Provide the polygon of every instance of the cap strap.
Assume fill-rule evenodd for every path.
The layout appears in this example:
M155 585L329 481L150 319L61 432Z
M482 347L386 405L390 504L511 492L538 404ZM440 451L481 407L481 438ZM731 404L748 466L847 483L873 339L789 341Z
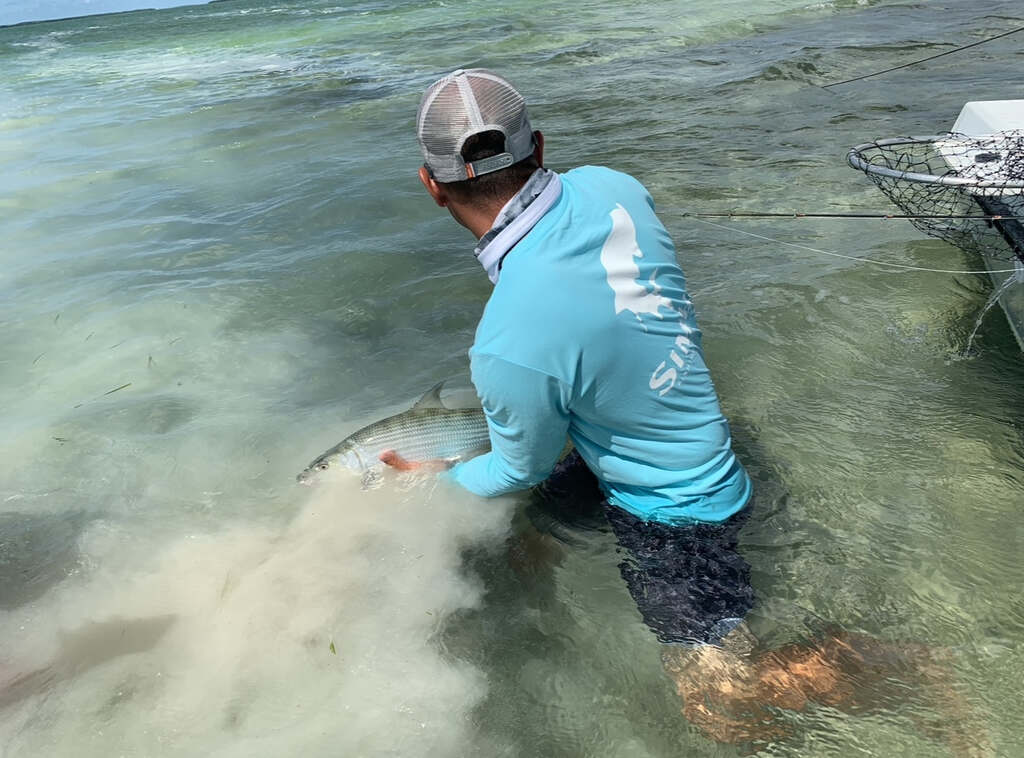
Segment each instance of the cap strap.
M472 178L496 171L512 165L515 161L511 153L506 152L500 154L469 163L466 163L467 178Z

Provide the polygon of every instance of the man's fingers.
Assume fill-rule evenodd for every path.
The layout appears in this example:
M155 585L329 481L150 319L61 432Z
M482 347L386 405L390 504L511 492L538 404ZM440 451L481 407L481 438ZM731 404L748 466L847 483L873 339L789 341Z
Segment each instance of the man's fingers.
M400 471L414 471L424 464L406 460L392 450L384 450L377 458L385 465Z
M408 471L416 470L421 471L439 472L451 467L453 463L449 461L441 459L437 459L425 461L410 461L404 458L393 449L389 449L381 452L377 457L381 462L397 470Z
M393 450L385 450L380 453L378 457L381 462L398 470L412 470L418 467L418 464L409 461L405 459Z

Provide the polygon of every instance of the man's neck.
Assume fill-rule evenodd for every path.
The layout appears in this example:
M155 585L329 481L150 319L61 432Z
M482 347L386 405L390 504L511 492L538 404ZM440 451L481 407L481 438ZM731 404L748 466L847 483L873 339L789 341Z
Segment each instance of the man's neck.
M502 199L498 199L488 203L471 206L461 206L451 208L452 214L458 222L470 231L479 240L491 229L498 215L502 209L522 187L519 187L515 192Z
M517 192L499 209L495 218L491 219L491 227L479 240L474 253L493 283L497 284L503 259L508 253L538 222L557 201L561 193L561 181L555 172L538 169Z

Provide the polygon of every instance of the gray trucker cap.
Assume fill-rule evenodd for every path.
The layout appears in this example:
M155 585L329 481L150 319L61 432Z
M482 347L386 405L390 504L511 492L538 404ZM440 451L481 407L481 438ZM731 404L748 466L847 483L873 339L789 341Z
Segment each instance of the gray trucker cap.
M506 79L486 69L460 69L432 83L422 98L417 115L417 137L427 165L438 182L460 181L502 169L530 156L534 149L533 131L529 121L524 99ZM461 157L461 148L470 135L492 130L500 131L505 137L505 152L467 164Z

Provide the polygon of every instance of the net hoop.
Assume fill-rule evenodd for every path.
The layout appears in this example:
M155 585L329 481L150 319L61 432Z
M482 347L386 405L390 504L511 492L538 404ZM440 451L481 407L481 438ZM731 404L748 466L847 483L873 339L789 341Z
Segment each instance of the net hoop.
M952 173L939 175L894 168L887 156L893 147L917 145L928 145L933 146L953 136L948 133L943 135L917 136L888 138L860 144L850 149L847 155L847 162L853 168L870 175L912 182L964 188L993 189L1024 189L1024 180L983 180L959 176ZM872 162L881 158L882 163Z
M924 233L994 260L1024 259L1024 226L1019 219L1024 213L1024 129L975 136L952 132L928 136L895 137L859 144L846 154L849 165L865 174L892 202L909 216L912 224Z

